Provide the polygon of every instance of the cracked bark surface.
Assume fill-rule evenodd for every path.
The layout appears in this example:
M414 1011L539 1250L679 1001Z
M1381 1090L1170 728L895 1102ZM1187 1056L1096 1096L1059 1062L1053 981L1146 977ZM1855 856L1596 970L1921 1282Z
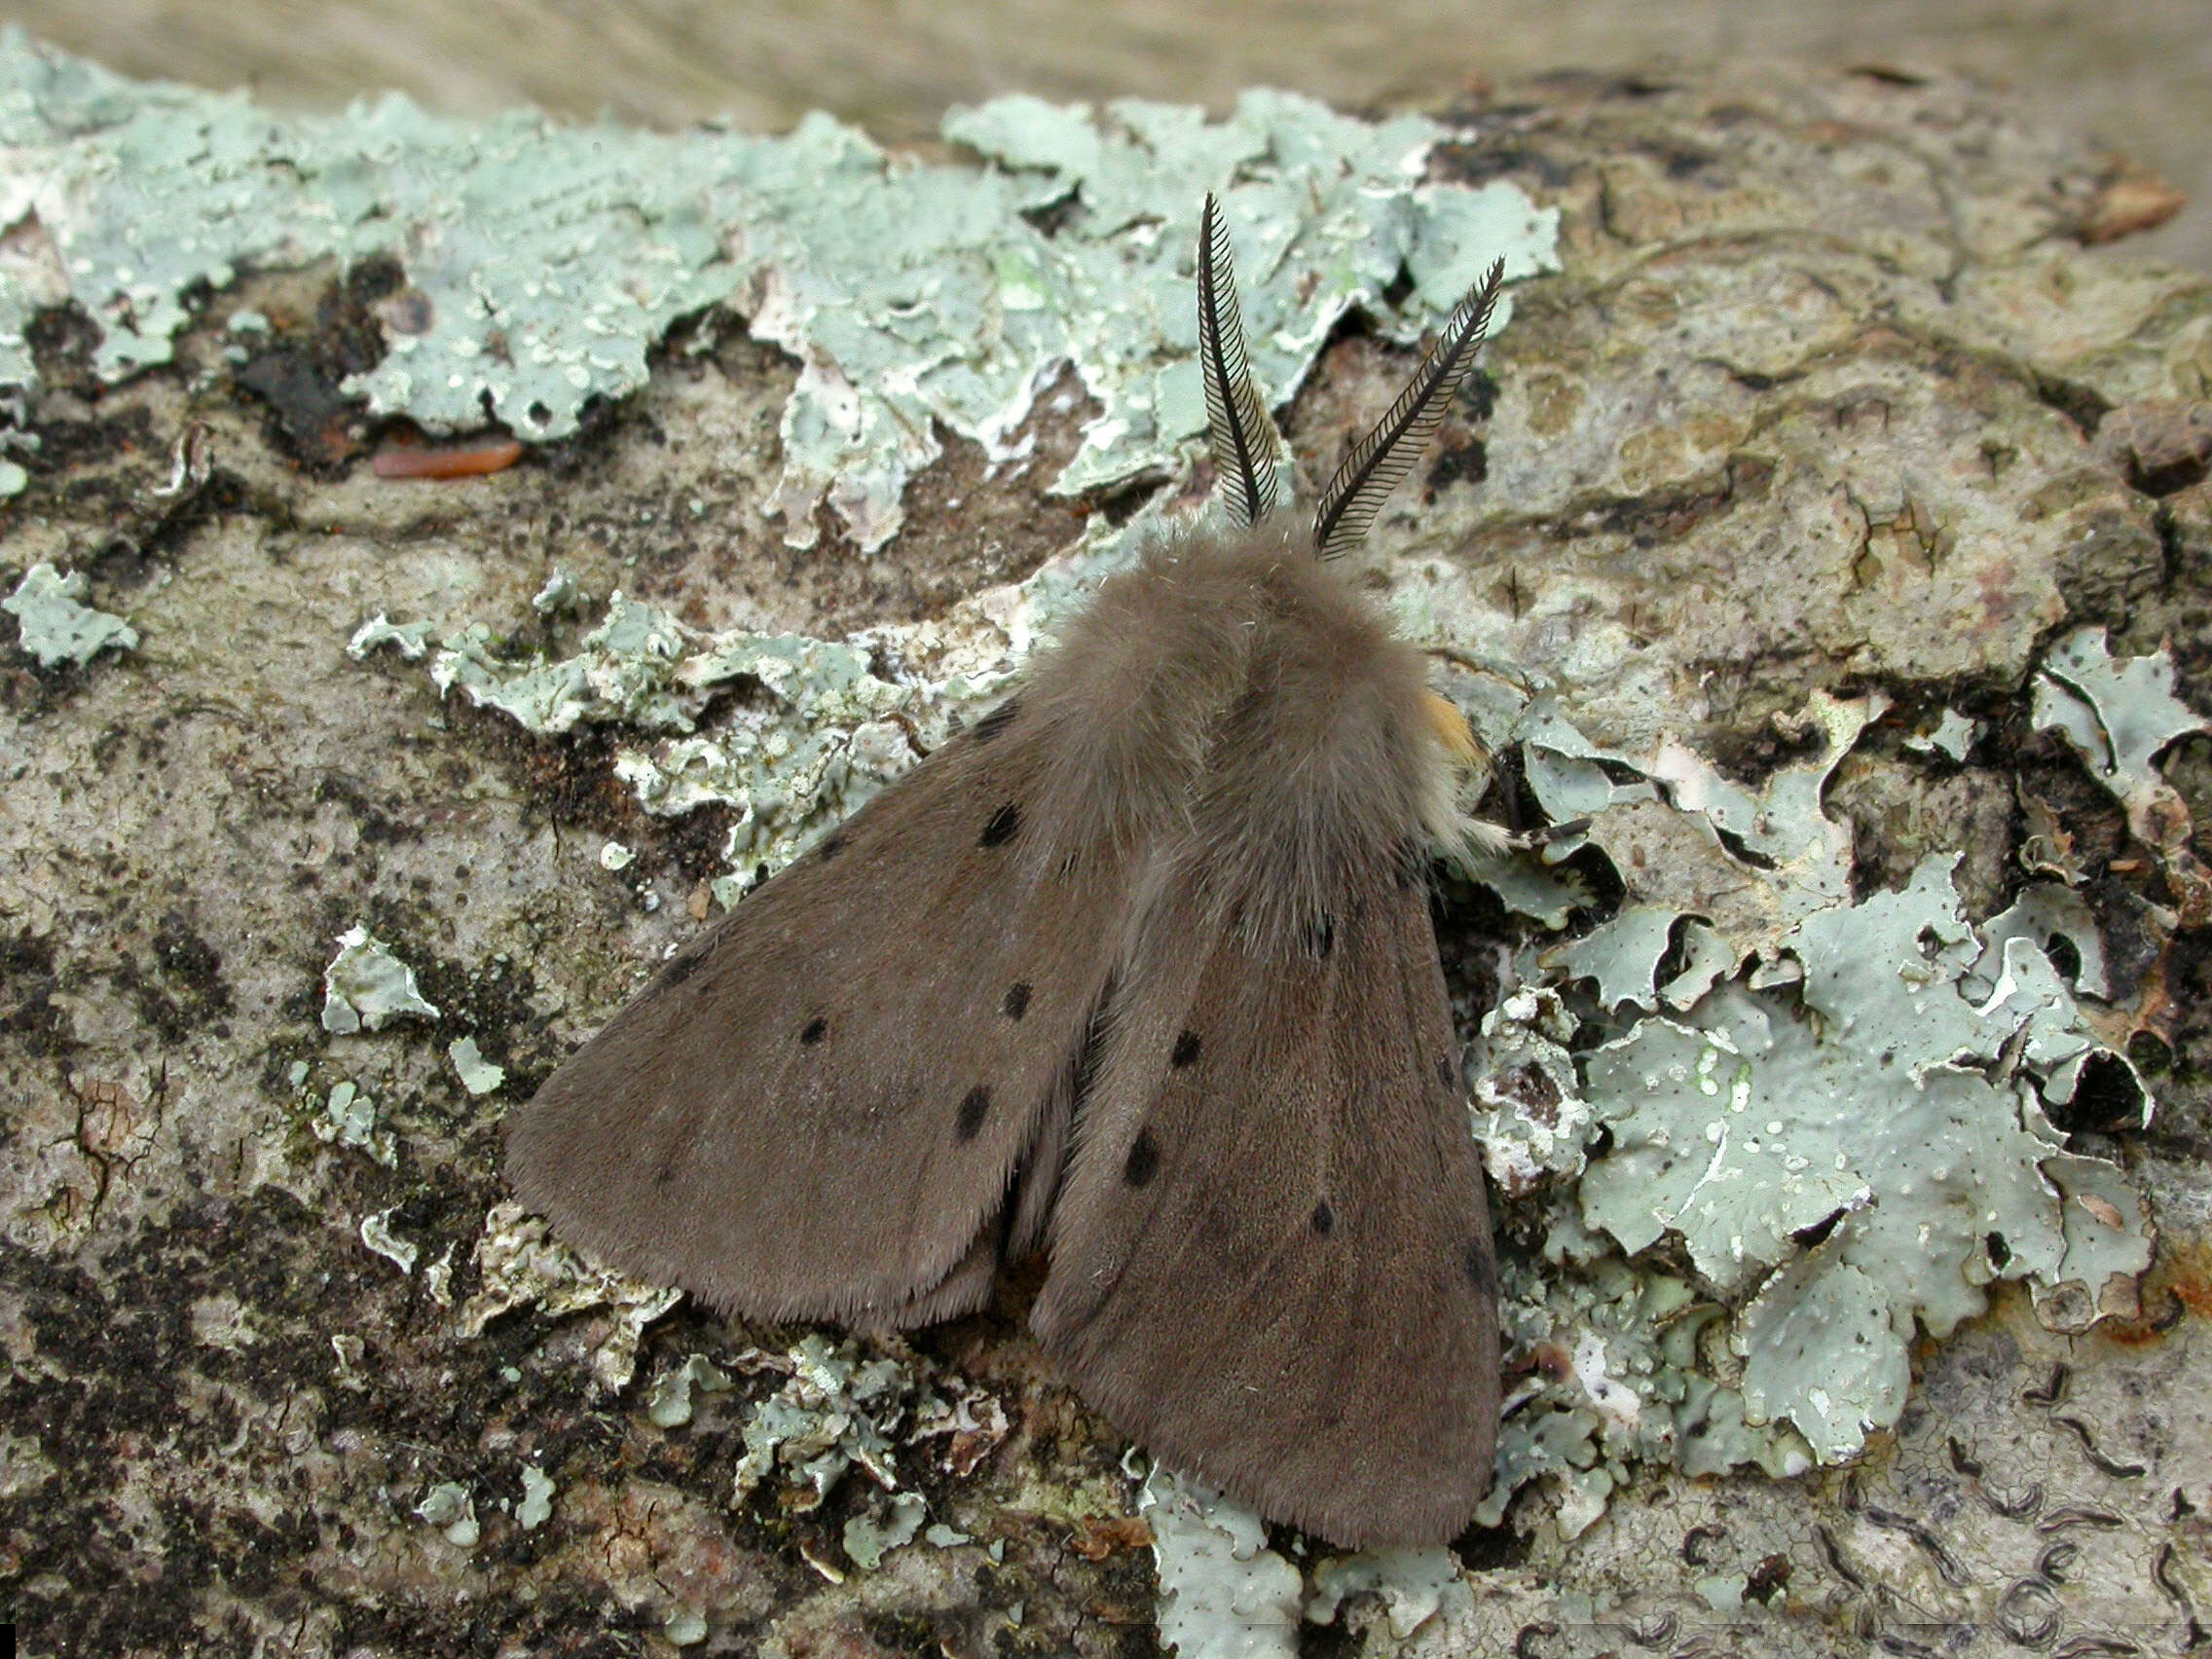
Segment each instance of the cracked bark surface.
M141 632L136 651L43 672L0 634L0 1093L9 1137L0 1170L0 1594L33 1653L573 1654L661 1650L672 1612L704 1609L707 1651L787 1654L1153 1653L1153 1569L1125 1527L1120 1442L1051 1380L1008 1306L918 1338L912 1364L997 1396L1013 1431L965 1475L908 1457L932 1514L974 1539L852 1569L839 1530L882 1495L853 1480L819 1513L727 1501L739 1413L778 1380L750 1375L685 1429L653 1426L643 1382L694 1350L728 1362L756 1337L682 1308L651 1327L631 1387L594 1399L585 1369L609 1315L516 1312L461 1334L497 1171L498 1101L521 1099L701 916L721 824L647 818L611 776L607 734L540 741L436 695L415 670L345 659L348 634L379 608L521 618L556 563L598 592L618 584L698 623L848 633L1022 574L1075 535L1079 515L958 445L910 495L908 531L871 562L834 544L794 555L761 513L793 366L730 326L707 351L666 350L648 390L514 470L447 487L379 480L330 386L350 355L379 349L362 273L251 276L226 297L274 318L287 373L235 373L211 329L181 341L175 366L104 390L84 370L89 321L45 320L30 487L0 509L0 564L68 563ZM1989 722L1994 740L1940 776L1871 736L1830 789L1877 883L1966 835L1960 882L1976 916L2002 905L2040 808L2067 828L2104 917L2162 897L2115 807L2027 718L2028 669L2062 627L2105 622L2117 653L2172 643L2183 697L2212 707L2211 281L2086 245L2121 175L1962 83L1761 70L1671 84L1552 76L1454 108L1440 177L1511 177L1562 213L1562 274L1522 286L1476 400L1377 527L1384 582L1462 591L1482 617L1481 650L1552 675L1593 739L1628 745L1670 725L1750 777L1787 758L1773 717L1816 690L1886 689L1907 711L1951 706ZM2212 951L2201 929L2115 959L2125 995L2165 999L2153 1065L2163 1113L2148 1133L2085 1135L2153 1192L2164 1236L2139 1324L2054 1338L2016 1297L1923 1360L1907 1420L1856 1469L1787 1483L1649 1476L1572 1545L1543 1521L1462 1540L1472 1597L1407 1642L1414 1653L1676 1648L1727 1624L1747 1650L1817 1653L1872 1641L2054 1643L2109 1629L2163 1650L2212 1626ZM400 948L443 1020L335 1040L317 1022L332 938L357 921ZM1286 422L1309 474L1406 372L1404 356L1354 331L1334 344ZM345 1079L378 1100L394 1164L317 1138L301 1100ZM413 1512L441 1482L472 1493L480 1537L464 1546ZM2212 747L2193 739L2166 765L2199 826L2212 814ZM461 1088L444 1044L468 1033L508 1077L489 1102ZM1309 1641L1316 1653L1391 1650L1369 1602ZM206 480L167 497L171 447L197 422L212 446ZM1046 461L1073 453L1077 411L1047 398L1034 430ZM1578 1627L1560 1591L1614 1597L1609 1637ZM525 1463L556 1482L553 1519L521 1524ZM1443 922L1464 986L1482 947L1471 911ZM413 1273L363 1246L369 1217L421 1252ZM1733 1573L1757 1594L1721 1611L1700 1583ZM619 876L590 861L609 835L641 852Z

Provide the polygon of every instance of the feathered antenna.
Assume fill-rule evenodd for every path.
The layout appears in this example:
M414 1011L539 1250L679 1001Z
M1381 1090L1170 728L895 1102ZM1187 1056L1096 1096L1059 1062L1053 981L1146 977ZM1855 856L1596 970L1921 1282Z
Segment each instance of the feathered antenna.
M1314 545L1323 559L1334 559L1355 546L1364 536L1386 498L1409 470L1436 429L1452 396L1470 368L1489 324L1502 276L1503 262L1500 258L1454 309L1437 341L1407 387L1382 420L1353 447L1323 494L1314 518Z
M1235 283L1232 249L1217 198L1209 192L1204 203L1198 252L1198 346L1212 454L1223 498L1233 521L1240 526L1253 525L1272 511L1277 498L1272 430L1253 389Z

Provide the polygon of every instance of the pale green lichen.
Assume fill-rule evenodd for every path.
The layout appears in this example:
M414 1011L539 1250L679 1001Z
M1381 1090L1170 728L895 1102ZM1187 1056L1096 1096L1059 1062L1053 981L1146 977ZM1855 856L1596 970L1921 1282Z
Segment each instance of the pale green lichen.
M466 1487L455 1482L445 1482L432 1487L414 1512L421 1520L439 1530L448 1541L462 1549L473 1549L480 1539L480 1526L476 1516L472 1495Z
M1568 1047L1578 1023L1555 990L1525 984L1507 994L1484 1015L1473 1056L1473 1124L1493 1181L1507 1197L1529 1196L1548 1178L1576 1176L1583 1166L1584 1148L1597 1127Z
M1917 753L1942 755L1955 762L1963 762L1981 733L1981 724L1951 708L1945 708L1933 731L1906 735L1904 747Z
M350 1333L333 1335L330 1342L335 1360L334 1375L339 1385L350 1391L365 1391L370 1382L362 1367L366 1352L364 1339Z
M1554 266L1557 217L1503 181L1476 189L1423 183L1424 156L1445 130L1420 116L1369 124L1289 93L1250 92L1218 124L1195 108L1126 101L1098 112L1016 97L948 115L944 134L983 161L923 166L819 113L778 138L707 130L661 134L512 112L476 125L438 119L397 95L331 117L275 118L241 98L125 81L10 31L0 43L0 137L17 163L0 186L0 223L35 223L66 286L56 295L0 282L0 377L27 387L36 373L20 335L33 306L74 299L101 327L94 366L110 380L169 359L195 284L225 285L243 266L396 259L411 290L383 362L349 384L376 413L403 414L433 430L475 427L487 410L530 441L568 435L589 399L618 397L645 384L648 351L677 318L729 303L802 365L782 421L785 468L771 501L794 545L813 541L815 504L826 497L866 549L897 534L904 480L938 456L938 424L1005 459L1038 390L1069 364L1100 408L1058 489L1082 490L1161 467L1204 424L1191 346L1188 272L1202 193L1224 191L1241 252L1258 382L1272 400L1288 396L1344 311L1364 304L1402 339L1436 320L1493 255L1517 277ZM1382 298L1403 269L1414 287L1395 312ZM1050 232L1023 216L1057 206Z
M425 653L435 631L432 624L423 621L397 626L381 613L361 625L349 640L346 652L355 661L359 661L379 645L391 645L408 661L420 660Z
M2038 728L2056 728L2081 758L2086 771L2123 806L2131 833L2157 854L2178 907L2177 920L2200 924L2212 917L2212 876L2191 847L2192 818L2183 796L2156 770L2156 756L2184 735L2212 731L2212 722L2174 696L2175 668L2165 647L2144 658L2111 658L2102 629L2082 629L2062 640L2046 658L2035 683L2034 719Z
M1746 1356L1742 1390L1747 1421L1755 1425L1787 1418L1822 1460L1837 1461L1858 1452L1869 1430L1895 1423L1904 1407L1910 1383L1909 1316L1902 1331L1891 1292L1875 1278L1853 1266L1832 1238L1777 1273L1742 1315L1739 1340Z
M1508 1258L1500 1263L1504 1322L1511 1350L1539 1363L1509 1401L1501 1430L1495 1482L1476 1516L1480 1525L1498 1526L1518 1489L1537 1482L1550 1492L1549 1522L1563 1538L1575 1536L1602 1516L1612 1493L1637 1461L1674 1460L1687 1472L1709 1474L1751 1462L1775 1475L1801 1473L1813 1461L1800 1440L1786 1427L1746 1429L1740 1394L1704 1374L1703 1336L1722 1313L1680 1276L1624 1261L1608 1241L1586 1231L1569 1204L1553 1209L1540 1266Z
M2148 1237L2138 1230L2113 1228L2104 1260L2071 1259L2061 1176L2094 1161L2067 1153L2021 1084L1899 1051L1887 1067L1838 1034L1825 1038L1755 993L1731 985L1695 1011L1696 1025L1654 1019L1590 1057L1590 1092L1606 1108L1615 1142L1581 1184L1583 1214L1634 1254L1673 1232L1724 1304L1751 1298L1731 1338L1746 1361L1747 1420L1755 1425L1787 1416L1825 1461L1855 1454L1869 1427L1893 1423L1901 1405L1915 1320L1938 1338L1986 1307L1986 1286L2001 1278L2034 1278L2048 1286L2085 1281L2100 1294L2112 1272L2138 1273L2149 1264ZM1793 1235L1827 1228L1819 1248L1806 1251Z
M1570 978L1587 978L1596 982L1600 1005L1610 1012L1628 1003L1648 1011L1658 1007L1657 971L1671 947L1673 932L1682 919L1679 912L1664 906L1628 905L1596 930L1544 957L1544 966L1558 970Z
M604 1310L608 1330L589 1359L594 1391L612 1394L627 1385L635 1372L637 1353L645 1329L682 1300L679 1289L649 1285L589 1262L550 1237L546 1222L509 1199L489 1209L473 1257L482 1284L458 1312L456 1326L462 1337L477 1337L491 1321L518 1308L536 1304L554 1318L584 1310Z
M1136 1509L1149 1522L1161 1593L1157 1616L1162 1645L1190 1659L1240 1654L1250 1659L1284 1659L1298 1651L1300 1623L1334 1624L1350 1598L1371 1595L1379 1599L1390 1640L1405 1641L1444 1609L1472 1604L1456 1557L1445 1546L1383 1549L1323 1558L1307 1577L1289 1561L1268 1548L1265 1525L1257 1513L1191 1478L1155 1465L1139 1488Z
M132 649L138 645L138 633L122 618L84 605L89 580L81 571L61 575L50 562L33 564L7 599L0 599L0 608L18 618L21 647L47 669L70 662L82 667L102 649Z
M1029 319L1048 336L1066 327L1065 352L1104 409L1057 488L1082 489L1130 475L1117 450L1143 453L1139 468L1170 462L1177 443L1204 428L1189 283L1198 206L1207 190L1220 191L1238 260L1255 383L1270 403L1286 400L1340 316L1354 305L1375 308L1402 267L1433 318L1501 256L1515 278L1551 267L1557 218L1508 184L1474 190L1421 186L1421 161L1441 130L1420 116L1371 125L1284 92L1247 92L1227 121L1210 125L1197 109L1125 99L1108 106L1103 119L1016 97L947 116L945 133L1032 179L1038 205L1058 204L1063 215L1051 238L1019 239L997 256L995 274L1010 334Z
M1267 1548L1265 1528L1255 1513L1184 1477L1156 1467L1140 1489L1136 1506L1151 1528L1160 1591L1156 1616L1161 1645L1187 1659L1295 1659L1305 1589L1298 1569Z
M1308 1623L1334 1624L1343 1602L1355 1595L1374 1594L1381 1600L1389 1636L1400 1642L1411 1637L1451 1602L1471 1604L1472 1596L1463 1579L1457 1559L1448 1547L1438 1545L1419 1548L1387 1548L1325 1560L1311 1574L1311 1590L1302 1610Z
M357 925L339 937L339 951L324 971L325 999L320 1020L325 1031L341 1035L381 1030L388 1021L402 1017L440 1018L440 1011L422 996L413 972L386 944Z
M2071 947L2079 964L2073 980L2083 995L2108 1000L2112 990L2101 932L2086 902L2075 890L2057 881L2034 881L2023 887L2010 907L1978 927L1985 945L1983 961L2003 962L2006 945L2019 938L2046 949L2061 939ZM1981 963L1961 983L1966 994L1976 1001L1986 1001L1996 988L1995 981L1981 976Z
M893 1359L864 1359L851 1340L833 1344L821 1334L808 1334L777 1361L789 1373L783 1386L752 1411L742 1431L746 1452L736 1465L732 1482L735 1497L742 1502L773 1472L796 1490L799 1507L818 1507L851 1467L859 1467L888 1493L898 1489L893 1446L914 1391L914 1379Z
M573 608L583 603L585 596L579 583L565 571L556 568L532 600L533 608L542 615L555 615Z
M903 1492L890 1496L881 1519L865 1512L847 1519L840 1537L846 1554L860 1569L871 1571L879 1567L885 1555L913 1541L927 1516L927 1503L918 1493Z
M444 1308L453 1307L452 1283L453 1272L453 1260L457 1247L456 1242L450 1242L437 1259L425 1268L424 1277L424 1292L434 1304Z
M503 1085L506 1074L504 1068L485 1059L473 1036L463 1036L454 1040L448 1047L449 1056L463 1087L470 1095L479 1097L496 1091Z
M392 1133L380 1128L375 1101L349 1079L334 1085L310 1123L313 1133L322 1141L360 1150L387 1168L396 1166L396 1146ZM313 1096L308 1095L307 1103L314 1106Z
M727 1392L733 1385L731 1379L703 1354L693 1353L657 1375L647 1393L647 1417L658 1428L671 1429L688 1424L694 1412L693 1389L706 1393Z
M2066 637L2048 653L2036 682L2035 722L2039 728L2056 727L2080 756L2090 774L2132 813L2140 803L2167 787L2154 764L2157 756L2181 736L2212 730L2212 722L2174 696L2175 667L2165 649L2143 657L2114 659L2110 654L2102 629L2082 629Z
M702 1611L692 1608L680 1608L671 1613L663 1625L663 1634L671 1644L680 1648L696 1645L704 1641L709 1633L709 1625Z
M649 812L672 817L712 802L736 808L725 857L732 866L783 865L828 823L845 815L916 757L901 717L919 700L919 689L878 678L867 649L799 636L694 630L661 609L614 593L603 619L568 657L510 661L499 653L488 626L467 623L450 638L432 624L394 625L380 615L358 629L347 648L356 659L388 643L410 657L429 652L431 677L442 692L459 685L478 706L498 709L533 732L557 735L582 723L612 723L687 735L711 695L732 684L749 684L763 694L732 710L713 736L680 736L619 752L614 768ZM941 736L946 715L939 709L924 722Z
M1539 1136L1512 1110L1477 1119L1506 1193L1543 1196L1550 1273L1506 1279L1515 1351L1550 1348L1559 1358L1504 1425L1492 1520L1527 1481L1549 1485L1554 1524L1570 1536L1599 1515L1625 1463L1659 1456L1699 1474L1751 1461L1779 1474L1849 1456L1902 1411L1916 1328L1940 1337L1986 1306L1986 1287L2000 1278L2026 1279L2052 1328L2076 1329L2129 1307L2151 1237L2140 1200L2119 1169L2067 1151L2039 1103L2070 1098L2085 1061L2105 1051L2046 948L2055 936L2075 942L2084 991L2106 984L2092 920L2071 892L2036 883L1981 935L1963 916L1945 857L1928 859L1903 890L1850 903L1850 838L1821 808L1821 786L1880 706L1817 698L1795 729L1820 733L1818 751L1748 792L1671 737L1635 756L1597 753L1539 696L1522 719L1531 784L1551 813L1590 816L1590 838L1615 859L1629 893L1616 922L1543 959L1598 990L1586 1014L1613 1020L1613 1039L1582 1054L1578 1080L1548 1073L1532 1090L1524 1052L1504 1051L1495 1092L1537 1102ZM1702 919L1682 922L1681 873L1650 856L1657 847L1707 865ZM1701 1282L1693 1286L1644 1264L1665 1239L1678 1239ZM1581 1161L1601 1121L1610 1143ZM1665 945L1682 966L1658 983Z
M365 1217L359 1228L359 1235L365 1247L392 1263L404 1274L411 1274L420 1256L420 1247L411 1241L401 1238L390 1230L390 1217L395 1211L389 1209Z
M618 721L645 728L689 731L704 697L679 680L679 669L690 655L693 633L656 607L631 602L619 590L610 597L604 621L583 637L576 654L549 661L537 656L521 664L502 659L489 628L472 624L432 655L431 674L441 693L460 686L476 706L498 709L536 734L564 734L579 722Z
M552 1502L557 1491L556 1483L536 1466L525 1464L520 1472L524 1495L515 1508L515 1519L525 1530L533 1530L551 1518Z

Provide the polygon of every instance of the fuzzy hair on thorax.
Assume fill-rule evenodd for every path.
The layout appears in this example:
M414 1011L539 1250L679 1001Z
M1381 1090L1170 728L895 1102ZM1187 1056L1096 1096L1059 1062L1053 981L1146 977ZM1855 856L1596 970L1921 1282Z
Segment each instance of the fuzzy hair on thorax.
M1194 880L1256 952L1292 948L1324 919L1327 900L1424 862L1429 845L1454 833L1453 762L1425 707L1424 663L1335 566L1313 553L1302 519L1281 511L1245 530L1207 520L1167 532L1144 548L1136 565L1109 578L1064 638L1036 663L1020 701L1054 733L1039 804L1039 847L1180 845L1183 864L1157 876L1179 885Z

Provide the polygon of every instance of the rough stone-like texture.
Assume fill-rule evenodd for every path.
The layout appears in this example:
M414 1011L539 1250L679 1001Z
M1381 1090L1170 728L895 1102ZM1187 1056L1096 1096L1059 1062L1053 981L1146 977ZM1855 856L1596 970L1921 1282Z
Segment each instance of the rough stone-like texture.
M499 616L553 639L530 602L558 565L595 594L619 585L704 626L837 634L933 613L1062 549L1078 520L956 442L908 495L906 532L870 561L833 540L798 554L761 511L778 476L777 414L797 369L730 326L659 358L649 387L518 468L447 486L379 480L365 463L312 468L208 330L187 332L173 364L111 388L92 375L90 324L64 313L42 322L29 486L0 507L9 580L44 560L91 574L90 604L129 620L137 646L47 670L8 645L0 760L0 1102L7 1127L0 1231L0 1595L35 1654L653 1652L704 1631L701 1651L786 1654L1152 1653L1155 1584L1115 1437L1051 1381L1008 1308L918 1338L908 1370L977 1423L895 1447L939 1533L855 1566L903 1518L860 1476L809 1510L789 1486L731 1502L750 1409L784 1388L795 1333L727 1329L684 1308L652 1324L621 1392L624 1303L487 1314L528 1240L479 1250L495 1203L499 1103L521 1099L705 912L722 824L647 818L612 777L605 736L537 740L343 646L367 615ZM1947 1345L1923 1346L1908 1417L1855 1468L1796 1482L1649 1474L1572 1543L1534 1502L1458 1545L1469 1570L1409 1652L1765 1651L2000 1651L2111 1636L2172 1651L2211 1630L2212 952L2111 799L2030 717L2030 670L2065 627L2108 624L2117 654L2172 643L2183 698L2212 708L2212 500L2195 433L2212 385L2212 283L2081 244L2099 208L2102 164L1947 82L1766 74L1675 86L1553 78L1442 113L1461 133L1431 162L1440 178L1511 178L1562 213L1562 273L1525 285L1476 398L1378 528L1381 578L1413 624L1448 614L1461 654L1550 676L1592 739L1641 751L1665 723L1754 786L1793 757L1785 714L1815 692L1886 691L1896 706L1829 786L1870 884L1899 884L1926 853L1967 845L1957 881L1977 918L2002 905L2030 863L2082 882L2161 1115L2148 1131L2091 1116L2065 1125L2146 1186L2163 1235L2141 1320L2051 1337L2015 1293ZM253 276L220 310L260 310L302 354L350 372L378 347L373 274ZM1405 373L1405 354L1355 331L1328 351L1286 424L1309 473ZM322 1027L323 971L355 924L392 948L440 1016L340 1037ZM1446 908L1443 940L1470 1027L1493 973L1494 907ZM649 1404L697 1351L734 1380L674 1427ZM1915 758L1902 743L1950 706L1985 723L1963 764ZM1314 1652L1389 1652L1380 1604L1355 1597ZM2212 746L2185 739L2166 771L2199 825L2212 813ZM1031 427L1047 461L1073 454L1074 420L1048 396ZM476 1098L448 1052L465 1036L507 1079Z

